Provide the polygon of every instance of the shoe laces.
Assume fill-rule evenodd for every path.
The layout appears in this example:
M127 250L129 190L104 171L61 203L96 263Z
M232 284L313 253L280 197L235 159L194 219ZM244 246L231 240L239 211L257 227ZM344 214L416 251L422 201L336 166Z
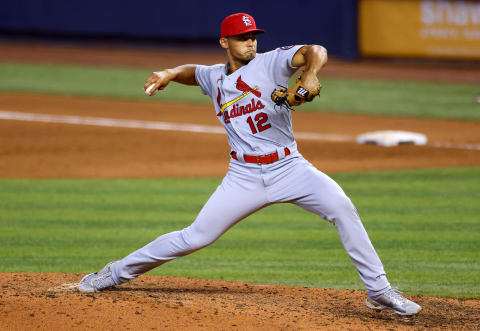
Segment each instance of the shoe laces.
M93 285L97 288L104 288L109 287L113 285L113 280L111 277L111 272L107 272L102 274L97 274L97 275L92 281Z
M395 287L393 287L383 294L388 297L402 305L407 303L409 301L405 297L401 295L402 292L397 288Z

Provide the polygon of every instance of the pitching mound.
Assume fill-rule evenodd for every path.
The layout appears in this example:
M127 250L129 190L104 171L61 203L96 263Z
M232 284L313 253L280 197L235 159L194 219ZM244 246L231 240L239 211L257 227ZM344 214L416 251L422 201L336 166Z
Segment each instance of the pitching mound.
M412 298L424 308L419 315L411 318L401 317L389 311L377 312L371 311L364 306L365 292L288 286L264 285L250 283L218 281L172 277L143 276L136 280L106 292L93 294L82 294L75 291L75 285L83 275L76 274L0 273L0 282L2 289L0 296L0 330L51 330L61 328L65 330L75 329L160 330L190 330L194 329L217 330L290 330L337 329L367 330L393 329L397 330L420 329L478 330L480 319L480 300L447 299L417 296Z

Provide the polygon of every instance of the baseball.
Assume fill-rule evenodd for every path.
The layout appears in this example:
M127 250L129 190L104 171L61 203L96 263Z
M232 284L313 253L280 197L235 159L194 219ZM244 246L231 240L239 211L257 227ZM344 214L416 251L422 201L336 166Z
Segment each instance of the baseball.
M149 86L144 92L146 95L150 96L152 95L151 92L153 89L155 85L156 84L153 84Z

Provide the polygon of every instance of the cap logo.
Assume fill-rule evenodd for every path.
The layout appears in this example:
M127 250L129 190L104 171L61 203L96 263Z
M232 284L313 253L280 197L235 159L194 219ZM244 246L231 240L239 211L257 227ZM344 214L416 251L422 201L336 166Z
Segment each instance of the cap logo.
M252 23L249 17L248 17L244 15L243 17L242 15L242 20L246 27L247 26L251 26L252 24Z

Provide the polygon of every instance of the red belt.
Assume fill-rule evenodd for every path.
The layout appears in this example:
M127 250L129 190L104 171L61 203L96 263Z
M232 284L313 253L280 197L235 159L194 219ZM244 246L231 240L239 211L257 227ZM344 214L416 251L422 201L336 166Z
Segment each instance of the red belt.
M243 155L244 161L248 163L267 164L269 164L275 162L279 160L279 156L278 152L275 152L270 154L264 155L254 156L256 155ZM231 155L233 159L238 160L236 151L232 151ZM290 151L288 148L284 148L285 156L286 156L290 155Z

